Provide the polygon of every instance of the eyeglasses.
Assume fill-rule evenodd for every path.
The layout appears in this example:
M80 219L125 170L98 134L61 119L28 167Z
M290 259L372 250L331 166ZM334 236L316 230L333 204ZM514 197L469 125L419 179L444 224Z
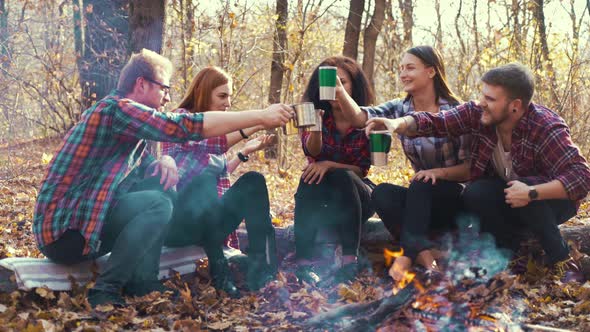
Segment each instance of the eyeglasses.
M148 77L144 77L144 79L152 83L159 85L162 88L160 89L166 93L164 94L169 94L170 92L170 86L166 85L162 83L152 79Z

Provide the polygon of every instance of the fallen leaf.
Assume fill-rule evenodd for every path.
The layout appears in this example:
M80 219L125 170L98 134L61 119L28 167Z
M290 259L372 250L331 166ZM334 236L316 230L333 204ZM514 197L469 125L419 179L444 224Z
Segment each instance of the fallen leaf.
M224 330L232 326L232 322L228 321L224 321L226 322L219 321L219 322L210 323L206 326L209 328L215 330Z

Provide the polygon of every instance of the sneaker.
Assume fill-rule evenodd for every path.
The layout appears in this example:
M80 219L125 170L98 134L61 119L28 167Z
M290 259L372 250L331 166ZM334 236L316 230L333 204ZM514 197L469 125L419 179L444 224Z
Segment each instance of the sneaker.
M180 293L175 289L164 286L159 280L150 280L152 281L130 282L123 288L123 295L133 297L140 297L144 296L153 292L159 292L163 294L167 291L172 292L173 297L177 297Z
M92 308L96 308L98 305L102 305L111 304L116 307L122 307L127 305L124 299L119 293L115 292L92 289L89 289L88 292L87 299Z
M267 262L265 254L251 254L249 257L249 262L248 266L247 279L248 288L252 291L256 291L265 286L269 282L275 279L276 272L274 270Z
M321 282L321 278L319 276L314 270L313 266L309 265L301 265L296 269L295 274L298 279L300 283L305 282L311 285L315 285Z
M223 257L209 262L209 270L211 278L212 278L214 287L218 290L224 291L232 298L239 298L240 294L233 281L229 267L227 259Z

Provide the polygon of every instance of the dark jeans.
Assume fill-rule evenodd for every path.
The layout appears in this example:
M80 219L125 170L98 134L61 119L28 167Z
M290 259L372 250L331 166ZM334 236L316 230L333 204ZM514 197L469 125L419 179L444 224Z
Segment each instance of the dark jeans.
M203 246L209 258L214 259L220 258L223 254L222 245L225 238L245 219L249 245L248 254L273 254L266 252L267 244L267 236L275 236L269 213L270 208L267 188L264 176L256 172L248 172L239 178L222 197L218 198L216 177L205 173L196 177L179 193L168 235L165 242L165 246L176 247L191 245L199 245Z
M576 214L575 202L568 200L548 200L534 201L521 208L512 208L506 203L504 190L507 186L505 181L497 178L486 178L477 180L468 185L464 192L463 197L465 208L480 219L481 231L490 233L495 237L497 246L518 251L523 234L527 231L532 233L540 242L548 258L547 262L551 264L567 258L569 251L568 247L561 235L558 226L568 220Z
M370 204L370 188L364 183L360 177L350 170L338 169L328 172L319 184L306 184L301 179L295 197L295 206L294 227L296 250L296 256L300 259L312 259L316 234L320 225L336 225L339 233L343 251L343 255L357 255L360 239L360 230L362 225L373 213Z
M107 291L117 292L129 282L140 282L157 280L158 276L160 255L168 224L172 217L173 205L172 193L164 193L158 178L149 178L137 183L126 192L118 192L109 210L101 232L101 247L98 253L83 255L85 240L78 230L68 230L57 240L41 249L42 253L55 262L68 265L97 258L111 251L105 269L96 280L95 289Z
M454 226L455 218L461 207L461 192L463 188L459 183L441 180L437 180L435 186L430 182L415 181L411 182L408 188L386 183L378 185L373 192L372 197L373 206L387 228L394 237L400 239L400 244L404 250L406 256L414 260L419 252L434 246L429 237L430 231L435 230L441 231L450 229Z

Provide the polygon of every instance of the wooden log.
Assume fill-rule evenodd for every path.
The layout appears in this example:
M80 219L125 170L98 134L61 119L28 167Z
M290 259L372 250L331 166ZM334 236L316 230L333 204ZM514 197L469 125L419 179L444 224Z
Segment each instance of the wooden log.
M363 229L361 235L361 246L383 248L392 243L393 239L379 218L371 218L363 225ZM590 255L590 224L578 226L560 225L560 230L565 240L574 242L580 244L580 252ZM277 244L277 249L279 258L285 257L289 253L294 251L294 232L293 225L282 228L275 228ZM241 248L247 249L248 245L247 233L245 228L239 228L238 233ZM318 232L318 236L316 236L316 243L331 243L337 240L333 237L325 239L326 233Z
M352 321L348 325L340 328L341 331L372 331L381 323L389 317L398 313L412 302L418 292L414 285L410 284L395 295L385 297L381 299L366 303L348 304L315 316L309 319L304 323L304 327L310 328L313 327L327 327L344 323L343 320Z

